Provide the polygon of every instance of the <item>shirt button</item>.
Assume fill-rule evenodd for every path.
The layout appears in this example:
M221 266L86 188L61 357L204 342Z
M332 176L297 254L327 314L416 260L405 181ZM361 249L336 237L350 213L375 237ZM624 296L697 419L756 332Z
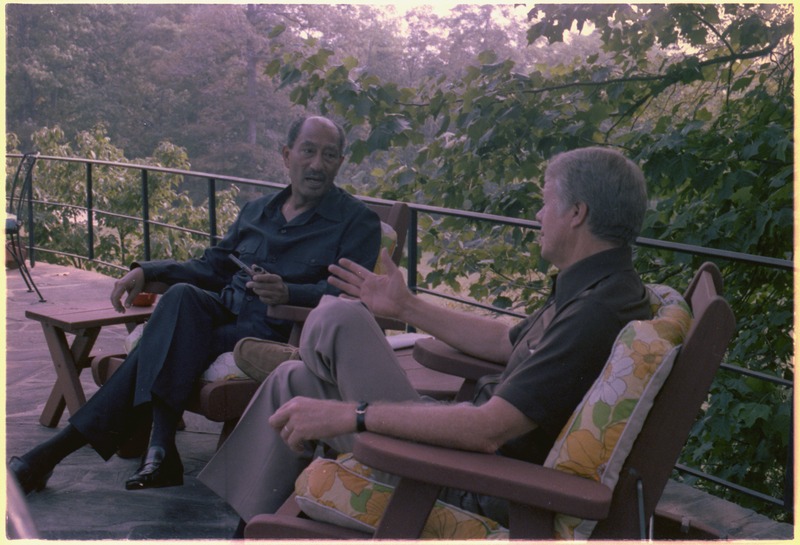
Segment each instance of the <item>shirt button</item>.
M253 301L254 299L254 297L250 295L249 295L244 298L248 301Z
M284 234L288 231L284 228L283 228L278 231L282 234Z

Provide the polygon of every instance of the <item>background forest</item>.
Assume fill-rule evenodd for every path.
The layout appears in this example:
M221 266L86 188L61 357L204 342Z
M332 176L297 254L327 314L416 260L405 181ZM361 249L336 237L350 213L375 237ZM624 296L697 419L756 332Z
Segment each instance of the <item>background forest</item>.
M643 237L783 259L793 259L793 9L790 5L622 4L507 6L464 5L445 10L420 7L405 11L366 5L10 5L6 6L7 48L6 94L7 149L145 163L271 181L286 181L278 154L290 121L305 112L324 113L342 122L349 134L349 161L339 180L358 194L530 219L540 205L537 188L546 159L561 150L590 145L618 146L645 168L651 200ZM682 462L775 497L782 497L791 442L792 390L723 371L716 380L707 410L685 450ZM538 304L545 272L532 231L475 224L452 218L421 216L419 237L427 271L421 286L460 289L475 299L522 313ZM739 328L726 362L792 381L792 275L789 271L719 260ZM206 202L179 178L163 178L151 212L161 221L195 225ZM683 286L704 257L639 247L636 264L648 281ZM81 182L80 172L40 163L37 193L67 202ZM134 181L110 172L95 181L104 206L136 211ZM137 249L139 230L117 226L109 219L100 245L108 252L104 260L122 264ZM64 247L72 242L65 213L53 210L40 220ZM220 200L222 228L248 194L233 186ZM192 255L201 243L180 244L166 238L157 246L177 259ZM777 518L787 518L787 512L756 502L752 506ZM714 493L747 505L752 501L715 488Z

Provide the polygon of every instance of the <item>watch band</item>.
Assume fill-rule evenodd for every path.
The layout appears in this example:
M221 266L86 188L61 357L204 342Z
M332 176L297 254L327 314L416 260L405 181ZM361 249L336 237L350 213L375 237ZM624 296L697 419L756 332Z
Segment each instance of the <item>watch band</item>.
M356 432L362 432L367 431L365 420L366 410L369 404L368 402L363 401L359 403L356 409Z

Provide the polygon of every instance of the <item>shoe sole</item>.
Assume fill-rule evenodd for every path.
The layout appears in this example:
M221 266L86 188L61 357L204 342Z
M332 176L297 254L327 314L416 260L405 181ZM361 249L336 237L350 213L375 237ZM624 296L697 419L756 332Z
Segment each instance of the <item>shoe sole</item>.
M138 481L130 481L126 482L125 486L126 490L138 490L179 486L183 486L183 478L179 479L176 479L172 481L168 481L155 484L151 484Z

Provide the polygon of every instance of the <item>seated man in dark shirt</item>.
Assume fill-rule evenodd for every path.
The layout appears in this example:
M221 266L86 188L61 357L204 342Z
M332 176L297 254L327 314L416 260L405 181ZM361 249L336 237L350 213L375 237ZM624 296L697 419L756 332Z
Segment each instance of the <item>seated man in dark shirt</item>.
M343 159L344 133L340 126L323 117L311 117L293 124L282 156L289 173L290 185L279 193L247 203L224 238L217 245L206 249L202 257L181 263L169 260L134 263L130 272L116 282L110 298L115 308L124 313L122 298L127 291L126 307L149 281L161 281L171 285L157 305L138 344L111 378L70 420L70 424L56 436L22 456L10 459L9 467L26 493L43 488L54 467L67 455L88 443L107 461L136 428L152 417L153 427L148 450L139 471L126 482L127 490L180 485L183 481L183 468L175 443L176 427L197 379L221 353L231 351L238 340L249 335L286 342L292 324L266 317L267 305L275 304L315 305L323 295L340 293L327 282L328 266L345 257L369 269L374 266L380 245L380 221L375 213L333 183ZM228 257L235 254L247 265L258 265L264 272L250 276Z
M324 297L305 325L300 352L303 361L284 362L265 380L237 428L200 475L200 479L232 505L246 522L257 513L273 513L291 493L296 476L309 463L314 442L320 439L341 453L351 450L353 433L364 430L447 447L500 454L541 463L567 419L601 371L618 333L628 321L651 318L646 290L632 266L632 244L642 224L646 206L646 190L642 170L616 151L589 147L564 153L552 159L544 175L543 206L536 216L542 227L539 239L541 255L561 271L544 307L513 328L500 320L452 310L415 297L407 288L401 273L384 252L380 259L388 274L378 275L349 260L341 260L329 281L351 298ZM506 365L502 374L482 380L472 403L447 404L426 402L413 390L371 314L402 320L471 355ZM448 490L445 500L504 522L503 503Z

